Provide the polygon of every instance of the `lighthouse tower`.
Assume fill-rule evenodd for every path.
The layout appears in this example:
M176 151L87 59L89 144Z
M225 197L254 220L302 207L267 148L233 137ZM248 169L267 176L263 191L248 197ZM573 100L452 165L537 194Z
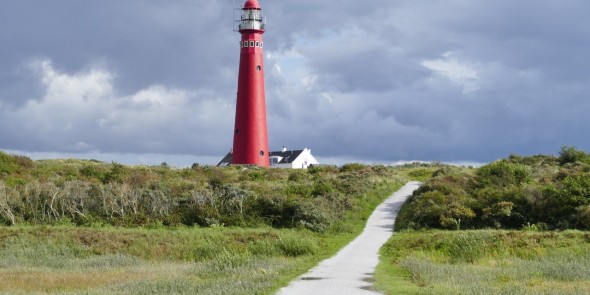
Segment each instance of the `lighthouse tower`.
M266 115L263 55L263 42L262 37L265 25L260 5L257 0L247 0L243 6L238 30L241 34L240 49L240 58L236 110L234 134L232 164L247 164L268 167L269 163L268 137Z

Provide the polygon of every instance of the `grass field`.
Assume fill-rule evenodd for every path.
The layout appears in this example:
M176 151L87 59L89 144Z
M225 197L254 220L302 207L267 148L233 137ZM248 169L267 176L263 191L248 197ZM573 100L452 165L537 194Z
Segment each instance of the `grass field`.
M7 294L44 293L67 294L263 294L270 293L313 265L316 261L330 255L350 239L354 234L336 235L319 234L306 230L260 228L256 229L221 228L135 229L107 228L47 227L1 227L0 232L0 292Z
M590 294L590 232L573 231L553 232L482 230L478 231L412 231L396 234L381 250L382 258L376 273L376 286L388 294Z

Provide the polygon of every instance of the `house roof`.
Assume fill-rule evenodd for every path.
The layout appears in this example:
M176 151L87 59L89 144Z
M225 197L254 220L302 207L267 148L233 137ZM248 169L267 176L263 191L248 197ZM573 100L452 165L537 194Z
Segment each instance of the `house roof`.
M301 154L304 150L293 150L289 151L276 151L270 152L269 158L270 157L276 156L281 157L281 160L276 164L289 164L296 160ZM231 165L233 158L233 154L231 151L216 165L219 166L226 166Z
M219 166L228 166L232 163L233 157L233 152L231 151L216 165Z
M278 151L270 152L270 157L276 156L281 157L280 163L279 161L278 164L287 164L291 163L297 159L301 154L304 150L293 150L291 151Z

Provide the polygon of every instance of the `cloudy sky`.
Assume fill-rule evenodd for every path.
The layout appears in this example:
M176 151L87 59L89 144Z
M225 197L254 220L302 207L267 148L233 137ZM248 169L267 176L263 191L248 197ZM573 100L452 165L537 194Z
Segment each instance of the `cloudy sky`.
M590 3L586 0L445 0L369 0L365 1L329 0L261 0L267 20L265 39L266 88L270 149L309 147L321 162L355 161L388 163L405 160L488 162L512 154L555 154L563 144L590 151ZM239 51L239 34L233 31L233 0L84 0L0 0L0 150L38 157L78 157L137 164L166 162L181 166L193 163L214 164L227 153L232 143Z

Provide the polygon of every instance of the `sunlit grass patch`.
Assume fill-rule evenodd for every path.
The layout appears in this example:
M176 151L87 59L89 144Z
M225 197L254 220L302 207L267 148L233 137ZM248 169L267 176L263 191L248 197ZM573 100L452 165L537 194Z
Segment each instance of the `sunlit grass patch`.
M127 269L92 271L57 271L49 269L42 270L34 269L19 269L15 270L6 270L0 271L0 291L46 292L84 290L96 287L100 287L123 282L142 280L152 277L156 277L157 273L149 273L141 270Z
M68 294L269 294L312 266L318 261L332 254L355 235L332 235L317 233L305 229L239 228L185 228L169 229L48 227L0 227L0 293L17 294L45 293Z
M578 278L587 276L589 267L588 263L583 261L574 265L570 263L563 264L541 260L532 262L527 260L517 259L511 263L495 267L487 265L461 263L457 264L450 264L434 263L423 258L409 257L401 260L400 265L408 270L412 274L411 278L414 283L423 288L423 292L430 294L587 294L588 289L583 286L588 286L589 280ZM569 270L573 265L573 270L582 271L582 275Z
M405 232L394 236L382 250L384 260L378 270L378 285L389 294L398 294L395 286L387 285L388 275L396 279L412 283L411 292L406 294L588 294L588 285L590 281L590 244L587 240L587 233L574 231L560 232L540 232L494 231L481 231L449 232L436 231L420 232ZM405 276L400 275L400 270L406 271ZM391 264L391 267L383 267L385 263Z

